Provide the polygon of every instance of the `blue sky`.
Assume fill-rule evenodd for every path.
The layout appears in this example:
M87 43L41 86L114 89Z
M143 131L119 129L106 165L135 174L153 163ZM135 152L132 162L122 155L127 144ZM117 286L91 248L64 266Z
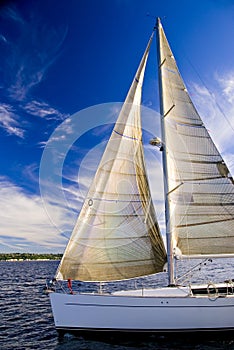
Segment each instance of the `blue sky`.
M0 137L1 141L0 154L0 207L0 251L59 252L63 251L82 203L83 198L111 129L110 125L99 127L107 121L113 123L119 109L119 102L123 102L154 25L153 16L160 16L169 41L191 96L233 174L234 96L234 5L232 0L161 1L149 0L47 0L35 1L21 0L17 1L2 1L0 7ZM157 116L159 109L157 84L156 51L154 42L149 59L143 93L143 106L154 110ZM147 162L157 168L160 161L146 145ZM160 202L157 211L160 222L163 210L158 190L152 190L155 202ZM56 165L50 158L50 145L56 143ZM145 144L147 144L152 127L148 119L145 128ZM149 176L155 181L160 181L149 166ZM159 133L157 122L154 134ZM42 157L47 144L47 152ZM62 149L58 144L61 140Z

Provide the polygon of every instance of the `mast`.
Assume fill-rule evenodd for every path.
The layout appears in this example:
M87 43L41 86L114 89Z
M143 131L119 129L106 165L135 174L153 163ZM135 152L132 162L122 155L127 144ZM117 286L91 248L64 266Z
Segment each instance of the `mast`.
M164 118L166 117L167 111L164 111L163 101L162 96L163 91L162 86L162 71L161 69L166 59L165 57L161 57L161 51L160 28L161 24L159 16L157 19L157 40L158 48L157 46L158 62L158 70L159 80L158 78L159 86L160 105L161 125L162 151L163 170L164 178L164 187L165 209L166 235L167 249L168 276L169 287L175 285L174 261L173 248L173 244L171 230L170 216L169 197L168 175L167 158L167 148L165 142L165 129Z

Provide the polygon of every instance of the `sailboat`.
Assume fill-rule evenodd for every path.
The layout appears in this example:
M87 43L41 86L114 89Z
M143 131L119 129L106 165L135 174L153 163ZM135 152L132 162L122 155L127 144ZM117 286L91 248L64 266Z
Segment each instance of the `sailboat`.
M55 289L49 293L55 325L58 332L89 331L140 332L225 331L234 329L234 284L232 279L221 283L207 282L187 285L179 284L176 278L176 260L181 259L186 263L187 259L234 258L234 193L233 180L225 162L216 147L193 104L180 74L160 20L158 19L108 142L84 202L78 218L54 278ZM146 171L142 141L141 114L141 93L145 69L150 48L155 31L157 35L160 106L161 122L161 139L156 138L151 141L152 145L160 146L164 176L165 217L166 229L166 249L160 230L153 203ZM168 282L164 287L114 291L110 293L101 292L72 292L71 281L96 282L121 281L163 272L167 264ZM69 290L61 292L56 286L59 281L69 281Z

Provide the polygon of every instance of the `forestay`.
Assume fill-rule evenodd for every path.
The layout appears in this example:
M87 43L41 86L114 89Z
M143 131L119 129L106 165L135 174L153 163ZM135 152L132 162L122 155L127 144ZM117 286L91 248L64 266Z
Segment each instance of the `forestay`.
M205 255L230 254L234 253L234 231L233 227L234 213L234 191L233 180L227 167L212 140L190 98L180 75L174 58L160 23L159 26L160 66L162 93L162 106L165 137L166 157L168 172L168 197L170 213L171 233L174 248L179 248L183 255Z
M100 281L119 280L156 273L163 270L166 259L165 250L157 222L148 184L145 168L143 152L141 123L140 116L141 92L144 73L152 37L151 37L137 72L103 155L72 234L57 272L56 278L89 281Z

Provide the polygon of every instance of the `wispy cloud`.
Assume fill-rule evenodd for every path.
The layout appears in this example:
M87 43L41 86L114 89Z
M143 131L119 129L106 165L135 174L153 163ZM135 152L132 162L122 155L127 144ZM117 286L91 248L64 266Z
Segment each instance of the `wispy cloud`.
M34 13L32 7L30 15L26 18L14 4L4 6L0 14L1 21L0 34L0 38L2 53L0 57L0 68L2 79L1 84L2 94L1 96L2 102L0 106L0 127L4 128L9 135L14 135L23 138L25 135L22 124L19 127L19 120L23 119L25 114L49 120L63 120L67 116L49 104L34 97L33 98L34 88L46 78L46 74L49 68L57 58L60 53L63 42L66 36L67 30L63 25L58 28L51 27L48 23L43 22L39 15ZM11 26L15 29L13 30L5 30Z
M74 125L72 125L71 120L68 116L66 119L66 115L61 114L57 114L60 116L65 118L65 119L62 124L60 124L58 128L55 131L50 138L44 141L41 141L37 144L42 148L49 147L54 148L54 153L56 153L58 158L65 157L64 151L62 151L62 152L58 150L58 143L62 142L62 144L67 142L67 137L68 137L74 133Z
M33 164L29 164L23 167L22 172L24 179L29 183L33 185L37 184L38 183L38 179L39 167L37 163L31 163Z
M20 126L20 120L22 116L25 112L28 114L41 118L45 118L47 120L62 120L69 116L64 114L55 108L52 107L48 104L44 102L34 100L29 102L17 109L11 105L7 103L0 103L0 128L2 128L6 131L8 135L13 135L22 138L25 136L25 131L22 123ZM66 127L65 134L69 133L69 129L70 127L67 122ZM41 142L41 145L45 145L47 142Z
M55 108L51 106L47 103L42 101L34 100L32 100L23 105L23 109L28 113L31 115L37 116L42 118L46 118L48 121L49 119L62 120L69 116L67 115L65 115Z
M11 19L16 22L18 22L22 24L24 24L24 20L20 13L19 13L14 5L13 5L9 7L8 6L4 7L2 11L2 15L3 17L7 17Z
M0 233L0 245L19 251L25 249L29 250L36 246L38 250L43 250L47 249L51 251L62 251L65 246L67 241L59 231L57 227L52 224L44 208L41 197L36 195L30 195L24 192L24 190L7 179L2 177L0 180L0 197L1 207L0 218L1 222ZM53 204L51 201L50 206L52 206L51 210L62 228L65 231L70 229L66 215L66 213L59 205Z
M222 89L223 94L227 100L228 102L232 104L234 101L234 71L233 71L223 75L225 76L216 75L216 78L220 85Z
M2 34L0 34L0 40L4 42L5 43L7 43L7 41L6 37Z
M16 37L10 36L8 38L8 33L1 34L1 39L8 43L7 51L1 60L5 70L8 74L5 79L4 83L10 97L15 100L20 101L24 101L28 96L33 88L43 80L48 69L58 56L62 44L66 36L67 28L53 28L46 24L36 15L32 12L28 18L24 18L16 8L9 6L1 13L2 21L7 20L13 21L18 33Z
M68 117L68 115L61 112L57 109L44 102L40 101L33 100L28 102L17 107L17 106L13 107L11 104L5 103L0 103L0 128L2 128L6 131L8 135L13 135L22 138L26 136L24 128L26 121L20 124L20 121L26 113L31 116L34 116L48 120L56 120L60 121ZM69 133L69 126L67 126L66 132ZM45 146L46 142L41 142L41 145Z
M22 128L20 128L19 123L17 120L18 118L15 113L13 108L10 105L6 104L1 104L0 107L0 125L9 135L13 135L23 138L24 134L24 132Z

